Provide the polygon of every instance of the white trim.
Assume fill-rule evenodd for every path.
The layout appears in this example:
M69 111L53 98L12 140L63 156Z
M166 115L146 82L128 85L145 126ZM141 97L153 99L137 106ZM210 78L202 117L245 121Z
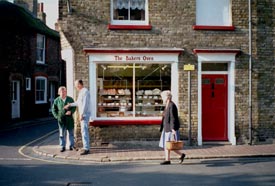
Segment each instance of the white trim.
M235 128L235 57L236 53L198 53L198 107L198 137L197 135L198 141L198 145L202 145L203 144L202 135L202 88L201 79L203 74L228 74L228 137L229 143L230 141L232 145L236 145ZM218 62L223 62L221 63L227 62L228 64L228 72L217 72L219 71L210 72L204 71L203 73L201 70L202 63L209 63L214 61L217 63Z
M113 7L113 0L110 0L110 3L111 7L110 5L111 24L114 25L148 25L149 23L149 15L148 0L145 0L145 20L143 21L144 20L139 21L127 20L114 20L113 17L114 16L113 13L114 12Z
M47 78L43 76L36 76L35 79L35 103L38 104L43 104L47 103ZM37 92L36 86L37 80L45 80L45 87L44 96L44 100L40 101L42 100L38 101L36 99L36 90Z
M66 78L67 94L73 97L76 97L74 89L74 56L74 50L71 48L64 48L66 49L62 49L61 52L62 59L66 61Z
M119 118L104 118L100 117L100 118L96 116L97 106L97 87L96 65L99 63L128 63L151 64L171 64L171 78L171 92L173 96L173 100L176 105L178 105L178 94L179 88L178 81L179 83L178 77L179 79L178 70L178 53L156 53L154 54L147 52L143 53L126 53L128 54L122 53L110 53L106 54L94 53L96 54L89 53L89 78L90 82L89 83L90 91L91 95L96 95L91 97L91 104L92 108L91 119L94 120L116 120ZM120 120L141 120L156 119L160 119L160 117L124 117ZM131 56L140 57L140 60L136 61L125 61L127 56ZM148 57L155 60L143 61L144 56ZM120 57L124 60L117 61L115 60L115 55Z
M228 74L228 71L202 71L201 74L215 74L217 75L222 74L220 75L224 74Z

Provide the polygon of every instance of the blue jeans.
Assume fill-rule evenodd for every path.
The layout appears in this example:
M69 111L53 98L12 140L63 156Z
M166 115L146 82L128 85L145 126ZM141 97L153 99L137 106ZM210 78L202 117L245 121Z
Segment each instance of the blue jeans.
M60 125L59 130L59 142L61 147L63 148L63 147L65 148L66 146L67 136L67 132L68 130L69 137L70 147L73 147L74 145L74 129L71 129L69 130L64 126L61 127Z
M82 137L83 149L88 150L90 150L90 146L89 131L89 117L85 117L81 122L80 125L81 123L81 131Z

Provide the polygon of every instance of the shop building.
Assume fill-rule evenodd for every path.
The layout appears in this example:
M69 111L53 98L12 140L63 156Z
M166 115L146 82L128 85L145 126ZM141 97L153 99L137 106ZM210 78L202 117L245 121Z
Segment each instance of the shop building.
M51 105L57 95L57 89L61 82L63 74L61 61L60 44L60 37L58 32L47 27L45 23L36 17L30 10L16 4L5 1L0 1L0 22L1 26L0 33L0 82L2 89L0 99L2 106L0 110L1 122L0 128L8 127L13 121L22 120L26 120L38 117L48 117L50 114ZM43 6L39 5L38 14L43 14ZM28 6L28 0L23 4ZM31 1L30 8L34 1ZM37 12L37 5L35 10Z
M273 23L275 3L271 1L254 1L251 5L252 15L251 46L249 40L249 6L247 1L229 0L212 0L205 2L204 0L178 1L131 0L78 1L74 0L60 0L59 5L59 23L62 42L62 56L67 65L67 83L69 94L76 96L73 86L74 79L83 79L92 96L91 139L97 142L108 143L113 141L138 140L157 140L160 134L158 130L164 106L160 97L162 91L171 90L173 95L173 101L178 105L181 124L180 134L185 140L191 135L192 141L199 145L209 141L224 141L233 145L251 142L272 142L275 135L273 113L275 103L274 94L274 23ZM188 72L183 70L186 64L195 65L195 70L191 72L191 128L188 124ZM248 64L252 64L251 78ZM250 45L252 50L252 60L250 61Z

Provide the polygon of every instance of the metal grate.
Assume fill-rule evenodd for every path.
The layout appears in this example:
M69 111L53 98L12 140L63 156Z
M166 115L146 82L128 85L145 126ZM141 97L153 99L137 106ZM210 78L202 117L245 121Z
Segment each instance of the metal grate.
M70 182L72 183L68 183L67 186L91 186L92 184L92 182Z

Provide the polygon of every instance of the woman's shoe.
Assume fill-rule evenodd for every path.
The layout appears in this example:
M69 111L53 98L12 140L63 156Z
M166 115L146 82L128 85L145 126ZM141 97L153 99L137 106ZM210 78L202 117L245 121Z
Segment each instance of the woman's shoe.
M171 161L164 161L159 164L161 165L170 165L171 163Z
M180 159L179 163L181 164L183 162L186 155L183 153L179 159Z

